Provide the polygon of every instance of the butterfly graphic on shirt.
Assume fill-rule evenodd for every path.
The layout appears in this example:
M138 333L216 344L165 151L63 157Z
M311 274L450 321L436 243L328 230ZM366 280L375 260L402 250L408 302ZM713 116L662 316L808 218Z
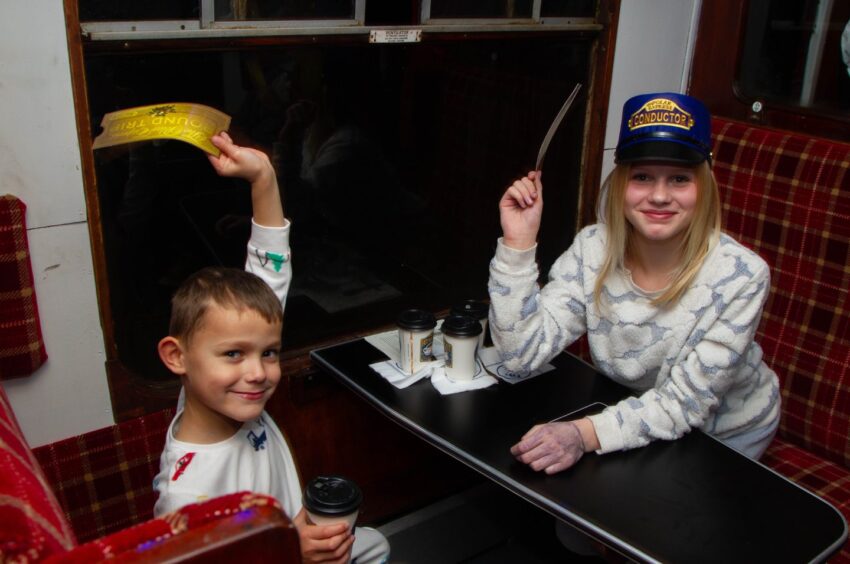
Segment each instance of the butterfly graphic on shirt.
M253 430L248 433L247 437L255 451L265 449L267 438L267 434L264 428L260 435L257 435Z

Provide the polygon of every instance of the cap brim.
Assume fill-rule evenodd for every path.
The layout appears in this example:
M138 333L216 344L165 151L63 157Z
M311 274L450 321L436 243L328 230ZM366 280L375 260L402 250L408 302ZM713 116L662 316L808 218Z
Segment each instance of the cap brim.
M706 156L697 150L676 142L668 141L643 141L617 150L615 156L615 163L627 163L653 161L666 161L694 165L699 164L706 160Z

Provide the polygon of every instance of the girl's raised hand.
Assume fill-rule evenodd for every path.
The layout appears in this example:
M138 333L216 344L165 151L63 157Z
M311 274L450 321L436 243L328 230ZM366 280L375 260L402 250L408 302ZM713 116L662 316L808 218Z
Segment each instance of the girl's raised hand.
M499 203L501 225L503 233L503 243L508 247L519 250L524 250L530 248L535 244L540 225L543 205L541 171L530 171L528 175L517 180L506 190Z
M218 157L208 155L208 159L217 173L222 176L242 178L253 183L265 176L273 175L274 170L268 157L265 153L252 148L237 146L226 132L220 132L212 137L211 142L222 151Z

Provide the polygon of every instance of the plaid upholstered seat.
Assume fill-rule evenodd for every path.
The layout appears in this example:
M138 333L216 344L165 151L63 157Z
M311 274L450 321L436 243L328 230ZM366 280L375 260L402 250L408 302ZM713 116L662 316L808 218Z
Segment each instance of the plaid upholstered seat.
M274 497L248 492L239 492L188 505L173 513L151 519L155 497L152 482L173 410L167 410L48 445L31 452L21 432L4 392L0 386L0 431L3 435L0 447L0 482L3 487L3 525L0 529L0 562L23 562L42 561L71 564L97 562L109 559L138 562L185 561L227 562L239 559L249 562L293 562L301 560L297 530Z
M41 468L63 508L79 541L84 542L101 537L152 518L156 497L152 483L159 468L159 459L164 445L167 428L174 414L174 409L169 409L33 449Z
M722 194L724 230L760 254L771 265L772 287L757 337L764 350L766 360L780 377L783 406L779 435L762 462L834 504L850 521L850 297L850 145L716 118L713 123L714 169ZM850 561L850 550L846 545L833 561Z

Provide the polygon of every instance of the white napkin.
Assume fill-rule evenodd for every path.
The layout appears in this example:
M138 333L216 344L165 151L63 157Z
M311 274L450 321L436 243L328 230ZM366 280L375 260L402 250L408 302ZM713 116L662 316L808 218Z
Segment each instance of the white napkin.
M497 383L497 379L487 374L484 370L480 362L476 358L476 373L473 379L468 381L458 380L454 380L448 377L444 366L435 367L431 375L431 382L435 389L443 395L451 394L466 391L485 388Z
M478 359L484 365L485 369L489 374L493 375L506 382L512 384L529 379L549 371L554 370L554 366L548 363L543 365L532 371L514 372L507 370L495 347L479 348L478 355Z
M504 366L495 347L479 348L476 363L476 376L470 381L460 381L452 380L446 376L444 368L445 356L444 345L440 330L443 321L439 319L431 349L437 360L425 364L421 370L414 374L405 373L397 363L400 355L398 335L396 329L365 337L365 340L377 348L387 356L389 360L373 363L370 367L399 389L405 388L426 377L430 377L432 384L442 395L464 391L485 388L497 382L497 378L512 384L532 378L555 368L550 364L545 364L533 371L520 373L508 371Z
M432 347L432 352L437 360L425 364L422 369L413 374L409 374L402 370L398 363L400 353L398 336L396 330L392 330L382 333L368 336L364 339L388 356L389 360L374 363L369 366L398 389L403 389L424 378L430 377L432 385L443 395L482 388L498 383L496 379L486 374L480 361L476 360L476 375L472 381L458 381L448 378L444 370L445 353L440 331L441 320L435 330L435 336Z
M431 376L436 365L442 365L443 361L437 361L429 363L417 372L413 374L409 374L402 370L396 360L387 360L371 364L369 366L385 379L399 389L403 389L424 378Z
M406 373L398 363L400 354L398 334L396 330L392 330L368 336L364 339L385 354L390 359L371 364L370 367L385 379L399 389L403 389L424 378L430 377L435 366L442 366L444 360L437 360L424 364L420 370L413 374ZM433 345L432 350L437 347Z

